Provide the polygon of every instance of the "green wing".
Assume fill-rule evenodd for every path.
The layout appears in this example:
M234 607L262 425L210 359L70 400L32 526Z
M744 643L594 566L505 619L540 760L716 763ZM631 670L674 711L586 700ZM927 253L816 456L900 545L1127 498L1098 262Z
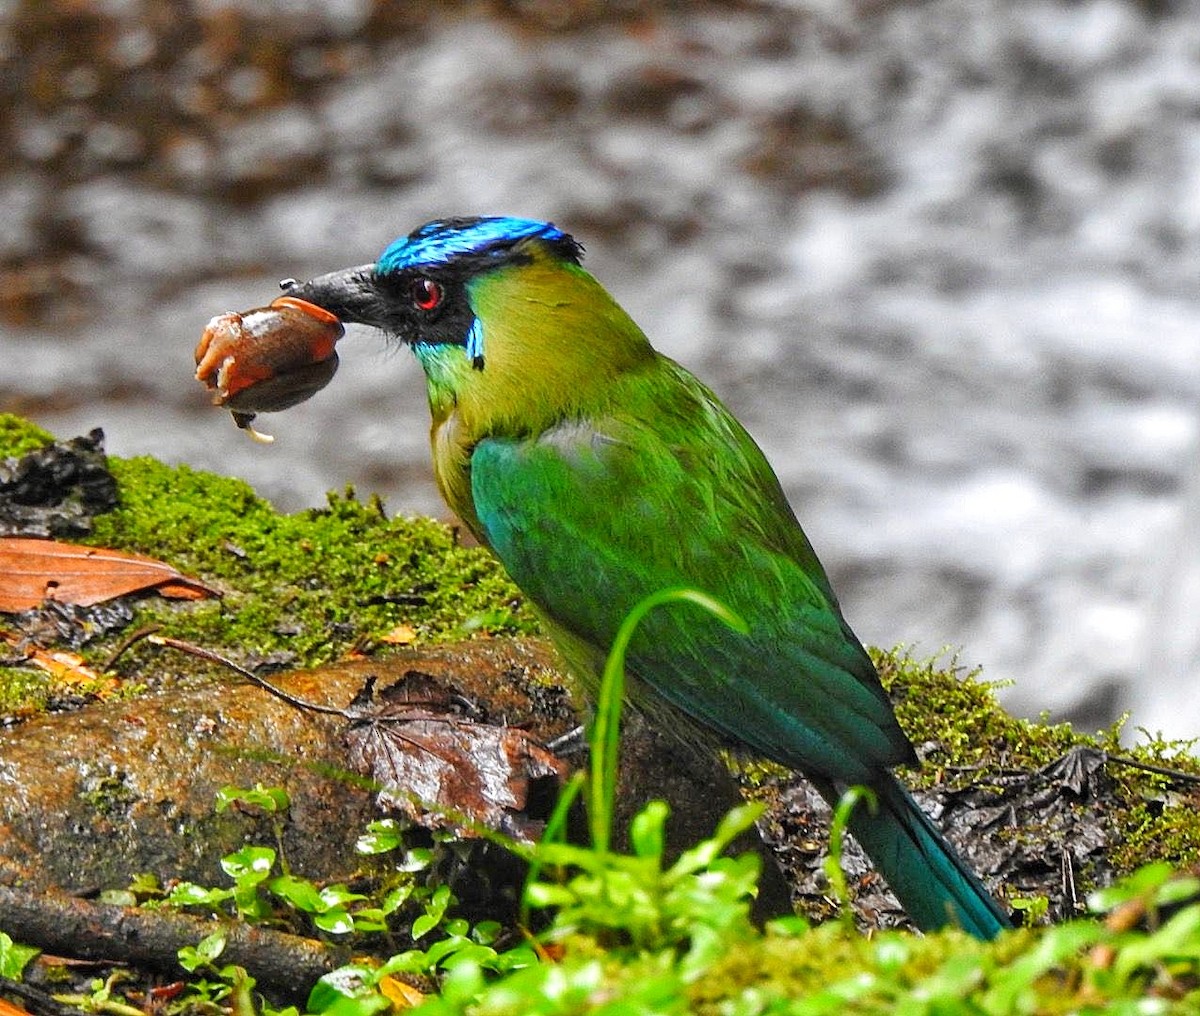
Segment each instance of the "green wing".
M612 384L607 411L524 440L489 438L477 444L471 459L471 486L475 510L486 539L519 586L559 629L602 659L626 613L644 596L669 586L692 585L720 599L749 622L750 635L737 634L692 604L674 604L652 612L635 637L628 660L630 674L696 719L784 763L835 779L862 781L878 767L912 760L912 748L899 728L869 658L842 618L829 583L761 451L709 391L665 357L647 374Z

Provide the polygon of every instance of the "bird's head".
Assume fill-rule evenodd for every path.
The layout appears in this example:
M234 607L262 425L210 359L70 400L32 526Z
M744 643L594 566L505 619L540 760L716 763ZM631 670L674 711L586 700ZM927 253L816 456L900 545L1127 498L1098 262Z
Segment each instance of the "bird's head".
M376 262L324 275L303 283L285 283L287 293L319 305L345 321L374 326L412 346L426 373L435 419L455 409L478 420L521 418L523 430L543 422L534 417L560 416L594 383L654 355L644 335L580 263L583 249L571 236L548 222L508 217L477 217L433 220L389 245Z

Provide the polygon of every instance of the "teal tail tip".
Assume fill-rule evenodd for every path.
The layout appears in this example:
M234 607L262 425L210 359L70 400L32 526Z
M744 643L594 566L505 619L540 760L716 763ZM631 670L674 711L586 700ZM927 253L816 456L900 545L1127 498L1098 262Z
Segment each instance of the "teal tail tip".
M904 787L888 772L871 787L878 799L875 809L862 801L850 816L849 828L887 882L914 924L925 932L955 925L978 939L989 940L1014 926L1011 918L980 881Z

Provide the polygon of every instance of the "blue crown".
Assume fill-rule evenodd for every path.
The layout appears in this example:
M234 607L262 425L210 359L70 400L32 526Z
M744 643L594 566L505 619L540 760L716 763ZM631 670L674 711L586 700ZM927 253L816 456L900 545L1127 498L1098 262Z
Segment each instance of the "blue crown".
M378 272L386 274L412 268L444 266L464 257L475 259L504 258L515 244L530 238L539 238L574 254L573 260L578 260L578 246L571 237L550 223L535 220L511 217L478 217L474 218L454 218L432 221L390 244L379 257L376 268Z

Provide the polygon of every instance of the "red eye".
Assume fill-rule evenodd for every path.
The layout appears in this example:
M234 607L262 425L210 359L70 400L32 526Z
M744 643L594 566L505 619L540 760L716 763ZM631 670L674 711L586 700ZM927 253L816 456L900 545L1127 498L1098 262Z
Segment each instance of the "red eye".
M426 278L417 278L412 282L410 292L413 303L420 311L431 311L441 304L444 294L442 286L433 280Z

